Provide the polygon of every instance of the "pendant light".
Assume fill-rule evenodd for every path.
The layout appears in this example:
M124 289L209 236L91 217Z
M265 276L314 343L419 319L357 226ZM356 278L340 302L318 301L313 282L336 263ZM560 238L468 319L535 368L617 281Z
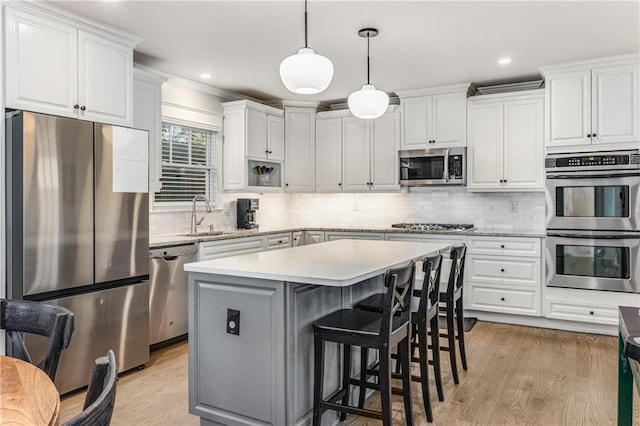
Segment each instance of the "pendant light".
M367 38L367 83L361 87L361 89L352 93L348 98L348 105L351 112L355 117L365 119L373 119L382 116L387 110L389 103L389 97L385 92L378 90L369 81L370 71L369 48L369 39L378 35L378 30L373 28L360 29L358 36Z
M331 82L334 70L332 62L324 56L315 53L312 49L308 47L307 26L307 0L305 0L304 24L305 32L305 45L295 54L287 57L281 62L279 71L282 82L289 91L300 94L316 94L325 90Z

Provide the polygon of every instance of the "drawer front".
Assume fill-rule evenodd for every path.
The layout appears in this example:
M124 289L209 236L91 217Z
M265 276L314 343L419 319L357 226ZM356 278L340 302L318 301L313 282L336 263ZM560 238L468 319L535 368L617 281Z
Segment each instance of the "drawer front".
M534 289L527 289L517 290L489 287L470 283L471 294L469 300L469 309L524 315L529 315L540 316L540 309L539 292Z
M291 242L292 247L294 247L301 246L305 244L304 232L302 231L297 231L292 233L292 244Z
M539 238L500 237L473 237L472 235L469 239L469 253L474 254L500 255L511 256L541 257L541 243Z
M441 243L446 243L454 245L459 245L467 242L467 237L462 235L443 235L441 234L435 235L415 234L401 233L385 233L385 239L391 241L405 241L418 242Z
M470 281L482 283L498 283L506 285L527 286L540 286L541 280L541 272L540 259L532 258L500 257L470 255L468 258L467 273Z
M284 234L278 234L269 236L265 238L266 246L266 250L272 250L284 248L291 247L291 233Z
M199 243L198 246L198 260L200 261L252 253L263 251L263 242L262 238L249 238L247 239L238 239L226 241L219 241Z
M580 303L573 303L563 300L548 300L546 317L548 318L583 322L613 325L618 325L618 310L617 306L603 306L591 305Z
M325 241L332 241L342 239L348 239L371 240L384 240L384 233L354 232L325 232Z

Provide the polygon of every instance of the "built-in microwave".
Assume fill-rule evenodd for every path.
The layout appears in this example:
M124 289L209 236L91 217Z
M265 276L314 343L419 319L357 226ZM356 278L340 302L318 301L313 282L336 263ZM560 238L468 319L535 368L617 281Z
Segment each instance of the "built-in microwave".
M444 148L442 149L408 150L404 151L399 151L399 158L400 184L404 186L449 185L466 185L466 148Z

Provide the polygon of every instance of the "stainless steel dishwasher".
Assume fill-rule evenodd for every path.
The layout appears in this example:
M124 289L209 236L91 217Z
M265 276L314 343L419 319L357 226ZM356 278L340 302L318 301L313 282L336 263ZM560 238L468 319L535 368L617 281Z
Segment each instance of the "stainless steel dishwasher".
M197 255L197 248L194 244L176 246L160 247L150 250L149 329L150 346L165 341L187 334L188 330L188 275L183 268L184 264L196 261Z

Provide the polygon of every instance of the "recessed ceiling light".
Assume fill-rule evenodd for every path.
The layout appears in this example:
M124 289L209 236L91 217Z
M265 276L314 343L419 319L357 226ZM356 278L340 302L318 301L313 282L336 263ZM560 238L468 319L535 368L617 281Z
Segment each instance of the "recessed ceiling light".
M511 58L505 57L503 58L501 58L496 62L500 65L508 65L512 62Z
M200 76L202 79L211 79L212 77L213 76L209 73L204 73L200 74Z

